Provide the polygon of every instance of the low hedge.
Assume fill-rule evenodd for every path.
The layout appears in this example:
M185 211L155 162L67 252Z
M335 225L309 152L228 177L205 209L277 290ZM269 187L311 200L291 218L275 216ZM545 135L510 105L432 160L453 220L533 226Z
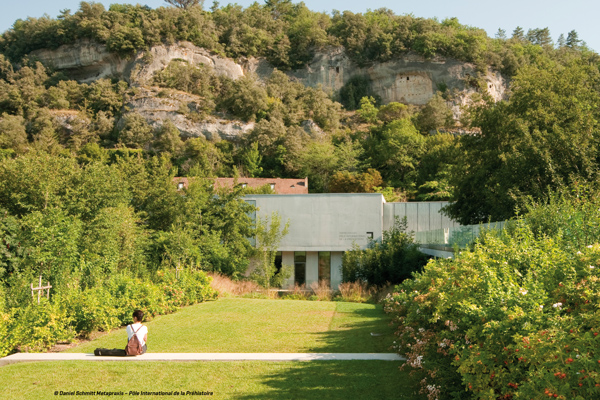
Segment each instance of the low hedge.
M171 313L181 307L216 298L216 293L210 286L211 278L200 271L182 271L178 279L170 271L158 271L153 281L136 278L126 275L115 275L108 278L99 286L83 289L75 288L53 295L50 300L42 299L40 303L33 301L20 307L7 310L0 308L0 356L4 356L17 350L24 351L44 351L59 341L71 341L77 336L85 336L94 331L107 331L132 322L132 310L137 309L144 310L147 320L157 315Z

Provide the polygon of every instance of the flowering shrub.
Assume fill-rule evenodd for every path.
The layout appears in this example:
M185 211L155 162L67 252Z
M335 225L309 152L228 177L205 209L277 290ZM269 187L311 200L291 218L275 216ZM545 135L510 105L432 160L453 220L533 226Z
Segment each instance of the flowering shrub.
M386 311L393 313L398 327L396 348L408 358L405 367L412 367L429 398L525 399L549 397L567 399L581 399L600 398L600 313L597 305L600 298L600 245L585 247L573 254L572 249L561 246L551 238L534 235L525 222L519 221L501 234L492 232L484 233L473 251L464 251L454 260L432 260L422 272L397 287L398 291L385 300Z

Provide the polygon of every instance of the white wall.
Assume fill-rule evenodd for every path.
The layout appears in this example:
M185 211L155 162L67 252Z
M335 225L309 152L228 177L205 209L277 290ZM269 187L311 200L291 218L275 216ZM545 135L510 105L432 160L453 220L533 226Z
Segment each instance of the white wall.
M282 240L279 247L279 251L345 251L351 248L354 241L364 249L368 243L367 232L373 232L373 239L381 239L384 200L382 194L311 194L307 195L245 195L245 200L255 201L258 208L257 217L262 218L270 216L272 212L278 212L282 218L282 222L289 220L290 224L289 233ZM307 270L307 281L309 276Z

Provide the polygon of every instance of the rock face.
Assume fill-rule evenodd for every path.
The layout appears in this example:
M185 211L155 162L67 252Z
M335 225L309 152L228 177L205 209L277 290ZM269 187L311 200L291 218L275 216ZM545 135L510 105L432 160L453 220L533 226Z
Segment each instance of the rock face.
M162 126L166 120L171 120L181 133L182 137L203 137L210 140L223 139L233 141L237 141L245 134L251 131L255 127L253 122L247 123L211 117L209 120L197 121L194 114L201 101L198 97L184 92L170 91L166 94L158 88L144 88L130 100L127 106L132 112L136 112L143 116L149 124L155 128Z
M367 76L371 82L373 92L381 98L383 103L396 102L423 106L440 90L449 89L453 94L451 104L455 120L460 118L461 106L468 104L470 96L478 90L473 83L477 73L474 65L448 58L425 59L418 55L409 53L389 62L375 63L367 67L358 67L346 54L343 48L332 48L317 53L311 62L304 68L289 72L289 76L310 87L321 87L328 91L337 92L354 76ZM180 42L170 45L159 45L125 59L107 51L106 46L89 41L82 41L76 44L62 46L55 50L37 50L30 54L43 62L65 72L74 79L87 83L102 78L117 76L127 80L135 86L146 87L152 85L153 74L163 69L174 59L183 59L192 64L204 64L213 68L216 74L236 79L248 74L254 74L261 79L267 79L274 69L266 60L251 58L237 62L211 53L188 42ZM212 137L233 138L250 129L251 124L221 120L214 122L193 123L181 113L181 103L194 103L191 95L180 94L175 106L167 100L148 97L133 101L132 108L145 115L153 125L167 118L172 120L185 135ZM505 99L508 83L501 75L490 70L484 77L489 95L497 101ZM308 131L313 131L312 127L303 127Z
M418 55L410 53L392 61L381 63L375 63L368 67L360 67L351 61L342 48L336 48L323 52L317 53L312 61L305 68L289 73L308 86L316 87L320 86L335 92L342 88L353 76L366 76L371 80L373 92L381 97L383 103L398 102L407 104L422 105L426 104L437 91L445 88L461 92L465 96L475 92L475 88L469 84L471 79L477 76L475 65L447 58L437 58L429 61ZM487 84L488 93L497 101L504 99L507 83L502 76L489 70L484 78Z
M116 55L108 52L105 45L99 44L95 42L84 40L75 44L60 46L58 49L52 50L43 49L34 51L29 56L39 59L43 64L52 66L58 70L62 70L72 78L81 82L88 83L98 79L109 77L113 75L124 75L130 72L131 65L131 60L123 59Z
M241 65L237 64L232 60L215 55L188 42L180 42L176 44L155 46L148 51L139 52L130 58L122 58L115 54L108 52L105 45L89 41L81 41L76 44L70 45L64 45L54 50L37 50L29 54L42 62L66 73L74 79L84 83L88 83L101 78L117 76L139 85L147 84L151 82L154 72L164 69L173 59L182 59L194 64L202 63L213 68L217 74L236 79L244 75Z
M152 47L149 51L140 53L135 58L132 78L140 84L146 84L152 81L153 76L155 72L163 70L172 60L177 59L185 60L191 64L203 64L213 68L217 75L225 76L235 80L245 75L242 66L230 59L221 57L210 53L204 49L195 46L188 42L180 42L180 43L167 46L164 45Z

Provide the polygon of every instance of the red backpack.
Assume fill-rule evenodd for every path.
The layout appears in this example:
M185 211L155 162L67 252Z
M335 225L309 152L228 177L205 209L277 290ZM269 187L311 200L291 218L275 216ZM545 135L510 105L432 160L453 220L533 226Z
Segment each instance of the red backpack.
M140 341L136 335L137 331L134 331L132 336L128 341L125 351L128 356L134 356L141 355L143 352L143 347ZM140 328L141 330L141 325L138 329L138 332ZM133 332L133 328L130 324L132 330Z

